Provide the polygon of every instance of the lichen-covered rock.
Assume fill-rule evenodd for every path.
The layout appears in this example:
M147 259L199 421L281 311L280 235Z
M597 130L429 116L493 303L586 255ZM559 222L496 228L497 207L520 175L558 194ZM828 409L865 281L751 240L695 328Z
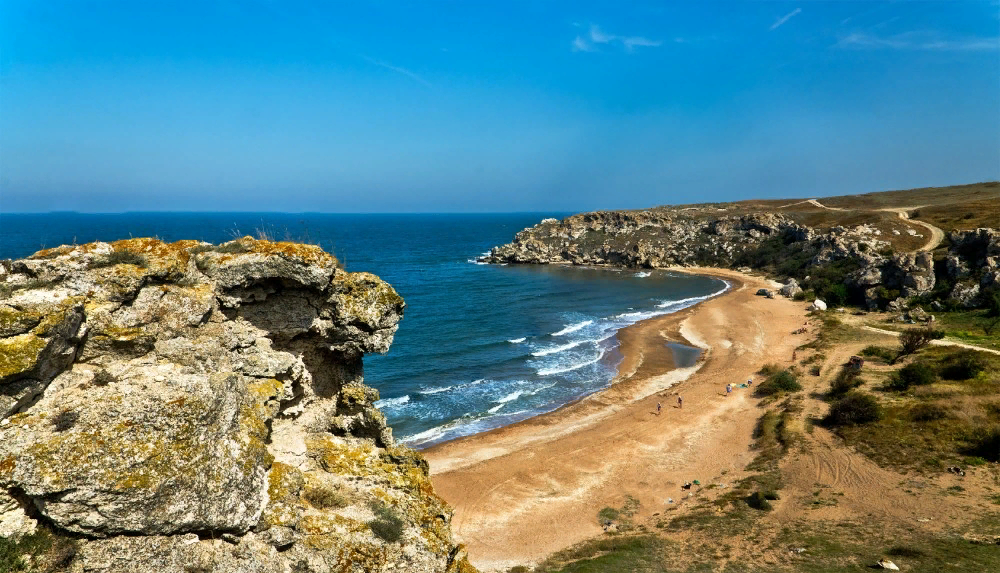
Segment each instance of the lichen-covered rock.
M0 536L20 535L31 531L39 514L54 531L80 536L70 572L183 572L472 571L461 548L450 539L450 509L432 491L425 462L417 453L394 444L383 415L373 405L379 393L363 384L363 354L388 351L405 303L388 284L371 274L344 272L332 256L313 246L245 238L216 246L189 240L168 244L150 238L61 247L4 265L0 303Z

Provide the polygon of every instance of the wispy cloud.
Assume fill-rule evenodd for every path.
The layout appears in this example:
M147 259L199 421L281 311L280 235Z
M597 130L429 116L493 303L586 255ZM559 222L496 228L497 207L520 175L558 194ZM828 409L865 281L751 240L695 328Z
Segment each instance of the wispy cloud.
M778 28L783 25L795 16L802 12L801 8L797 8L785 15L779 18L770 26L769 30L772 31Z
M397 66L395 66L386 62L365 56L362 56L364 60L372 64L383 68L403 75L425 86L430 87L432 84L417 74L407 69Z
M990 38L975 38L943 39L937 34L930 32L910 32L888 36L878 36L873 34L858 32L842 37L836 45L843 48L868 49L925 50L930 51L987 51L1000 49L1000 37Z
M591 25L587 36L577 35L571 44L574 51L588 52L597 51L598 45L620 45L626 52L632 52L635 47L658 47L663 43L659 40L655 40L640 36L624 36L605 33L596 25Z

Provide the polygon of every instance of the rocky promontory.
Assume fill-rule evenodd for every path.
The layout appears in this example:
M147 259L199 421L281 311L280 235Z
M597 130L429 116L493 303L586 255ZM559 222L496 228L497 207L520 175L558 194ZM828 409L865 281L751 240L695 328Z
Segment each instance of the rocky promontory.
M603 211L573 215L562 220L547 219L516 234L511 243L495 247L480 260L490 263L603 265L650 270L675 266L708 266L762 270L790 280L781 293L792 296L807 289L838 304L852 302L873 309L902 304L915 297L933 298L949 305L968 308L984 304L984 294L1000 289L1000 231L988 228L950 232L946 238L946 252L906 251L894 247L890 235L871 224L835 225L822 229L806 226L781 213L764 211L732 213L732 209L701 206L685 208L661 208L633 211Z
M27 565L38 570L85 572L358 572L378 571L439 572L474 571L450 533L451 510L432 490L426 462L416 451L395 444L382 414L373 405L379 393L363 383L363 355L388 351L405 305L390 285L370 273L346 273L335 258L314 246L245 238L218 245L186 240L168 244L151 238L53 248L0 265L0 537L14 540L45 529L68 549L55 556L36 557Z

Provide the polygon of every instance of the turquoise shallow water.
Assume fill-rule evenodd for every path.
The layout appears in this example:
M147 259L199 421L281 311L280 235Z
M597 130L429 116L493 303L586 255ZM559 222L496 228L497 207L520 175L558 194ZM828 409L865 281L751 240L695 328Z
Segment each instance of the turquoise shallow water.
M551 410L609 385L621 358L616 337L618 329L648 317L680 310L721 291L726 285L718 279L657 271L635 272L555 266L498 266L475 264L475 257L546 217L565 215L549 213L470 215L366 215L206 213L132 213L109 215L55 214L36 215L0 214L0 258L23 257L41 248L70 243L155 235L164 240L197 239L218 242L263 228L280 238L307 238L340 256L350 271L371 271L391 283L407 302L406 313L389 354L366 358L366 382L381 391L380 405L398 437L416 448L512 423ZM674 346L675 357L683 364L697 359L697 351Z

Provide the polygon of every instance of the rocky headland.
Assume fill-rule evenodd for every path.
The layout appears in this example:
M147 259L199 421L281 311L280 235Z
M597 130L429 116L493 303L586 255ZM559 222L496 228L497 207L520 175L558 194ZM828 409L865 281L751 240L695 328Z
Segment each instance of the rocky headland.
M344 272L334 257L313 246L246 238L219 245L187 240L169 244L150 238L52 248L0 266L0 538L15 539L45 530L62 550L23 564L39 571L108 572L364 572L374 571L443 572L474 571L450 531L451 509L433 492L425 460L413 450L395 444L382 414L372 405L379 393L363 383L363 355L388 351L405 305L391 286L371 274Z
M989 228L948 232L945 252L930 252L933 247L907 252L894 247L892 236L873 225L835 226L821 230L801 224L780 212L725 213L727 209L677 207L632 211L603 211L574 215L561 220L548 219L518 233L511 243L493 248L481 261L492 263L606 265L640 269L665 268L675 266L702 266L765 271L787 280L780 293L791 297L808 290L810 294L833 300L833 304L852 302L872 309L887 308L903 310L913 297L925 297L930 310L941 305L971 308L984 304L984 293L1000 288L1000 230Z

